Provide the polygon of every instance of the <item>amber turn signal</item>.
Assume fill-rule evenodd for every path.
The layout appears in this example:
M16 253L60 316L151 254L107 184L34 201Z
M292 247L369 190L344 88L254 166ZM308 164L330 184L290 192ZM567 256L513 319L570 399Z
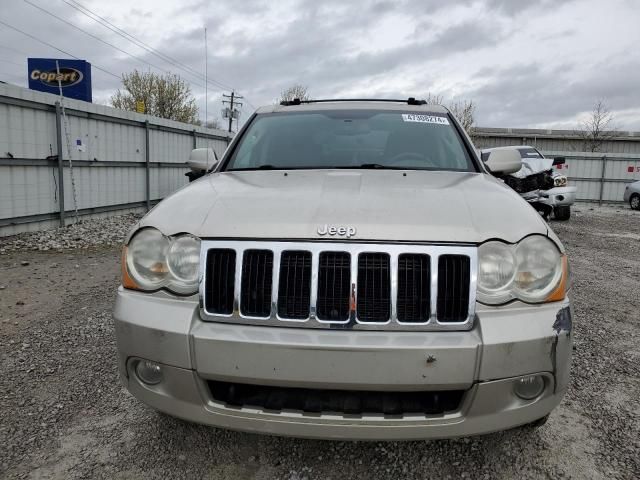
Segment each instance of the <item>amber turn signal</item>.
M557 287L551 293L544 302L549 302L560 301L564 299L566 295L568 289L569 281L568 260L566 254L561 256L562 268L562 275L559 283Z
M132 289L136 289L136 290L140 289L139 287L128 273L127 264L127 251L128 247L124 245L121 260L121 268L122 284L124 288Z

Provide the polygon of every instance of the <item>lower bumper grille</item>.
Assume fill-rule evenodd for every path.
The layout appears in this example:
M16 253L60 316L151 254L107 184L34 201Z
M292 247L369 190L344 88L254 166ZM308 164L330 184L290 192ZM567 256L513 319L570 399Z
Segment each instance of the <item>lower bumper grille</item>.
M212 381L207 382L213 398L230 406L239 407L256 407L274 411L293 410L311 413L336 413L357 415L364 414L383 414L387 415L422 414L435 415L458 410L465 390L406 392L395 392L315 389L278 387Z

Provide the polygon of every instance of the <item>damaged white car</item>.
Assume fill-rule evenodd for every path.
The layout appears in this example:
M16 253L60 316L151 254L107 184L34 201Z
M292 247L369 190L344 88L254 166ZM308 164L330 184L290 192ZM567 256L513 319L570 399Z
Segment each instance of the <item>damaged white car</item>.
M570 209L576 199L576 186L568 186L567 176L555 170L554 166L565 164L565 157L545 158L543 154L534 147L522 145L523 146L514 146L491 148L481 150L482 161L486 161L493 150L517 150L522 159L522 167L519 171L503 177L504 182L516 191L547 219L553 214L555 220L564 221L570 219Z

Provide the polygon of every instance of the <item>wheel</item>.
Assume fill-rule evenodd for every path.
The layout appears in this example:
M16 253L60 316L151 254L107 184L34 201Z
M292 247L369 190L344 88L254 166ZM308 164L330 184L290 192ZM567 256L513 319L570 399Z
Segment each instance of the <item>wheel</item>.
M546 423L549 418L550 414L547 414L547 415L532 422L527 425L528 427L537 428L542 426Z
M570 219L571 212L570 211L570 206L558 206L554 208L554 218L559 221L565 221Z
M629 201L630 205L631 208L635 210L640 210L640 195L636 193L631 196Z

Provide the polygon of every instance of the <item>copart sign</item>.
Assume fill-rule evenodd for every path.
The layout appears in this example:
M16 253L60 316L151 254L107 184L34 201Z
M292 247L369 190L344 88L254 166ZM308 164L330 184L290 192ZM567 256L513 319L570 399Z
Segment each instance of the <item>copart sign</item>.
M91 75L91 64L82 60L56 59L36 58L28 58L29 89L60 95L60 89L64 97L91 102L92 98Z

